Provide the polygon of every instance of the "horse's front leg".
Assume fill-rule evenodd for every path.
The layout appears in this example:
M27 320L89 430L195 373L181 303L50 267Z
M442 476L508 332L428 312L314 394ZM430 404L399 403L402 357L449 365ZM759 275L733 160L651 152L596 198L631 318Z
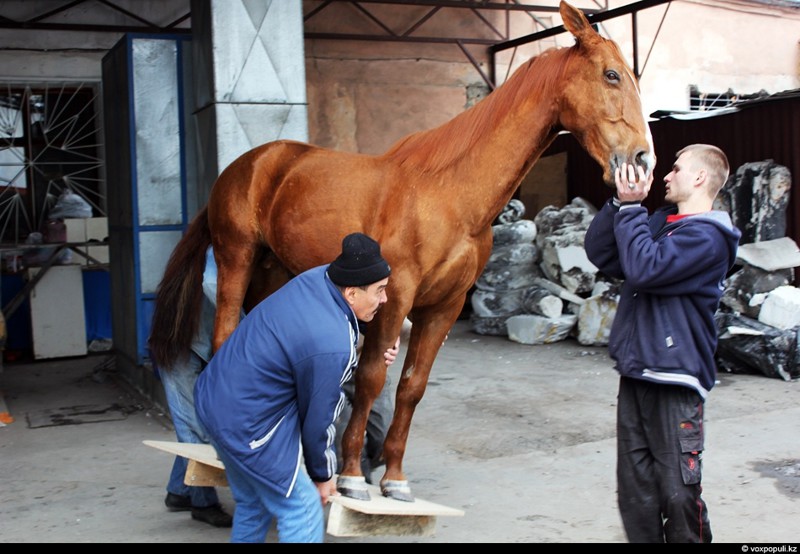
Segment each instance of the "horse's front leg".
M384 496L404 501L412 502L414 498L402 467L409 432L415 408L424 395L431 369L437 354L449 331L460 313L462 302L448 312L431 318L414 316L410 341L396 393L394 416L384 444L384 456L386 460L386 471L380 482L381 490Z
M370 499L366 484L366 480L361 469L361 460L368 418L375 400L380 393L385 383L387 368L380 350L374 348L365 341L355 377L355 390L352 405L352 412L341 441L343 463L337 483L337 489L342 495L357 499L366 500Z

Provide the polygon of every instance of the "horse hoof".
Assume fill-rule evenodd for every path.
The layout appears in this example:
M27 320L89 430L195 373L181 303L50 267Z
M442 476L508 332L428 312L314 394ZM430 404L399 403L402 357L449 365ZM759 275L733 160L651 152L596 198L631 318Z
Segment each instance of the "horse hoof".
M341 495L358 500L372 500L368 491L365 477L361 476L339 476L337 479L337 490Z
M386 497L406 502L414 502L414 498L411 492L407 480L387 480L381 482L381 493Z

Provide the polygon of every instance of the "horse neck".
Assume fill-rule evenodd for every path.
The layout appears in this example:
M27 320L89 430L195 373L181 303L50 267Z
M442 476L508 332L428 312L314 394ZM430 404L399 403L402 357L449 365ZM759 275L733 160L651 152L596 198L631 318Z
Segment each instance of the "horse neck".
M442 188L448 188L449 197L471 227L477 230L488 226L507 203L529 170L555 138L559 127L558 98L563 65L560 54L552 53L543 64L532 60L522 67L503 85L478 104L437 128L407 137L396 144L386 155L411 171L427 174L438 185L435 194L440 198Z
M557 135L558 116L551 102L531 101L509 112L490 132L484 133L469 152L463 163L453 166L453 177L447 181L459 189L454 196L462 204L458 207L464 214L470 214L478 228L490 225L496 216L509 201L523 179Z

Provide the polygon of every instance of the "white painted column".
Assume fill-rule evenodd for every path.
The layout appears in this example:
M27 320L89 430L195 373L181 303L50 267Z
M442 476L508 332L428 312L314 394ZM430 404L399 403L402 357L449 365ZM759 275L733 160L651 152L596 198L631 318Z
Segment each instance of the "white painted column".
M303 34L302 0L192 0L193 62L198 146L198 205L202 206L214 181L221 171L235 159L255 146L278 139L308 140L307 109Z

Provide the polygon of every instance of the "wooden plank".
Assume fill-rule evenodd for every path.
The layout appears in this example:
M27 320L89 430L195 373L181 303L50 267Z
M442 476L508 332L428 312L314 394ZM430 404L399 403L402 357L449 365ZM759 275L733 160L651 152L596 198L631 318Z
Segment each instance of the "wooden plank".
M225 470L203 463L190 458L187 465L187 469L184 478L184 483L189 486L204 486L209 487L228 486Z
M227 480L223 463L219 459L213 446L206 444L185 443L170 441L143 440L144 444L166 452L187 458L188 462L184 478L184 483L189 486L228 486Z
M173 454L184 457L190 460L195 460L200 463L224 470L224 466L222 462L219 458L213 446L209 444L203 444L185 443L169 441L144 440L143 443L148 446Z
M418 498L413 502L406 502L384 497L377 485L367 485L371 500L357 500L341 495L332 497L328 516L327 533L334 536L429 536L434 533L438 516L464 516L464 511ZM145 445L176 455L186 457L189 461L184 481L189 486L228 486L223 464L212 445L185 443L170 441L143 440Z
M435 531L437 516L464 516L464 511L417 498L412 502L406 502L384 497L381 493L379 487L374 485L367 485L371 500L358 500L343 496L331 496L331 505L328 517L327 533L336 536L431 536Z
M350 509L335 501L331 506L328 517L327 533L333 536L341 537L388 536L430 536L434 534L436 523L436 516L412 515L391 515L369 514Z

